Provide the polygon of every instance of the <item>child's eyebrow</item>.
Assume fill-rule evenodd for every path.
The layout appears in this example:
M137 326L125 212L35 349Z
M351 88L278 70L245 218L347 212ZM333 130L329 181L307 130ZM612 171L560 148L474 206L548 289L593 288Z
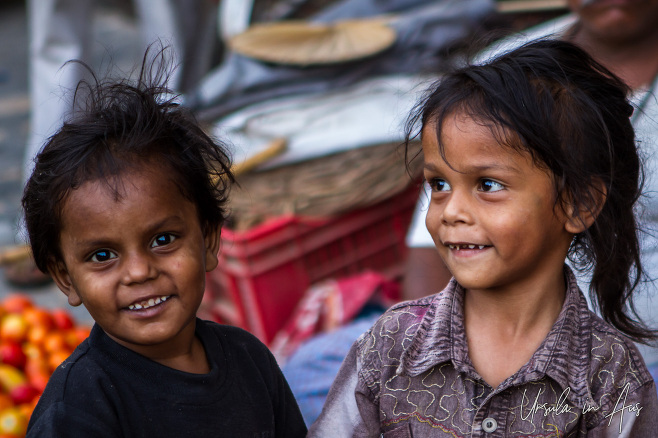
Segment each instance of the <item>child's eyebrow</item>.
M171 215L173 216L168 216L152 224L146 226L146 230L147 229L149 233L154 233L164 228L178 225L184 223L184 219L176 215Z
M424 169L426 169L430 171L437 172L438 170L434 163L427 163L427 161L424 165Z
M485 172L494 170L497 171L515 172L519 172L518 168L510 164L511 165L502 164L499 162L476 164L472 164L458 170L451 166L446 162L450 168L459 172L460 173L464 173ZM429 162L424 164L424 168L429 171L434 172L439 172L438 167L433 163Z
M493 170L500 171L515 172L519 172L516 166L497 163L492 163L490 164L486 164L472 165L467 167L468 170L472 172L475 171L484 172Z

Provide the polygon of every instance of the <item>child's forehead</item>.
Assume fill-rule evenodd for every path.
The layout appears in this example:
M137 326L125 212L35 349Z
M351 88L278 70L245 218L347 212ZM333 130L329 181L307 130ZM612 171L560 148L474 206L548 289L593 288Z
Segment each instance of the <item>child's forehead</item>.
M126 204L137 203L146 196L162 199L170 203L190 202L183 196L175 177L175 173L166 165L155 163L142 163L142 164L129 167L114 175L100 176L88 179L70 190L63 199L61 203L62 213L74 211L85 210L89 213L93 211L101 212L105 210L116 209L117 204Z
M434 138L439 146L443 149L447 142L453 141L457 139L461 136L469 136L474 134L488 142L491 141L502 147L506 147L519 152L519 149L524 149L519 134L507 127L503 126L495 121L479 114L473 114L465 110L455 110L429 120L423 128L421 136Z
M466 112L455 112L445 116L441 121L434 120L426 124L422 133L422 143L426 159L439 160L450 167L458 162L463 164L481 160L486 156L492 166L494 161L503 161L508 164L520 160L551 175L552 171L523 141L518 133L495 122L472 115ZM441 129L436 129L440 121ZM480 167L485 165L480 162Z

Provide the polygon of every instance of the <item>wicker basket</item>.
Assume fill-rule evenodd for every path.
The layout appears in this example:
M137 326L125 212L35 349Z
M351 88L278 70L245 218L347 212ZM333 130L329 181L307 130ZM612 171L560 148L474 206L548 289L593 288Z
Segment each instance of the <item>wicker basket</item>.
M240 175L236 186L232 189L229 201L231 213L230 228L238 230L248 229L261 223L266 219L290 214L306 217L331 217L355 209L366 207L389 198L402 191L421 175L422 159L413 159L408 170L405 164L403 145L388 143L354 149L332 155L268 170ZM410 145L411 157L420 151L420 143Z

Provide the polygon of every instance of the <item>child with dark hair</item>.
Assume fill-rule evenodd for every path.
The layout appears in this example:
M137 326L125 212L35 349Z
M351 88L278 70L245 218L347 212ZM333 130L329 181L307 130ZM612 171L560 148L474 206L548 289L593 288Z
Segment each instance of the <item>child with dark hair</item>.
M656 335L635 318L631 298L642 276L637 227L632 210L640 194L641 167L629 118L633 110L626 98L627 87L609 71L572 43L540 40L479 66L470 65L440 79L409 120L407 139L414 138L419 121L426 179L433 189L426 223L443 260L454 277L441 293L392 306L353 346L335 381L322 414L308 436L401 437L421 436L444 437L489 436L504 437L653 437L658 429L658 403L655 385L633 342L653 340ZM567 258L579 269L593 269L592 287L604 321L591 312L570 268L564 263Z
M226 150L206 135L189 112L173 102L167 90L152 83L163 83L149 77L148 69L144 69L136 83L121 81L78 86L76 101L86 94L85 105L50 138L37 159L22 200L35 261L40 270L49 272L72 306L84 305L96 322L89 337L55 370L29 421L28 437L215 437L219 436L302 437L307 432L297 404L272 354L258 339L243 330L198 319L196 314L204 292L206 272L216 268L227 190L233 179Z

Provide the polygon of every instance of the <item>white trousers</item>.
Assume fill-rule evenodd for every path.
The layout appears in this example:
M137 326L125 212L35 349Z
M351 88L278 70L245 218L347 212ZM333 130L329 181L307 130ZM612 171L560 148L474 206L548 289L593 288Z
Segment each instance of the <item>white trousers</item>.
M83 71L80 66L72 65L63 66L68 60L77 59L90 64L90 52L92 39L93 11L93 0L28 0L27 5L30 41L29 52L29 79L31 110L30 128L24 156L23 177L25 182L32 171L34 159L46 140L50 136L60 127L71 106L71 93L80 79ZM174 12L170 0L136 0L136 10L139 17L144 46L158 38L171 45L178 55L182 52L181 38L178 34ZM175 81L171 86L176 86Z

